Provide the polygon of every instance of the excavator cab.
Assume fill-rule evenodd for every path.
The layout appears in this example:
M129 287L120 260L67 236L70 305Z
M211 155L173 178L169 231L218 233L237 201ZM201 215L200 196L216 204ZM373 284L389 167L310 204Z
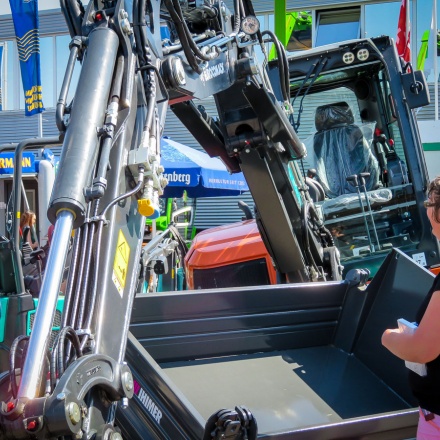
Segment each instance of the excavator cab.
M325 226L332 232L339 249L344 272L360 267L368 268L373 275L391 248L398 247L426 268L438 263L438 246L421 207L429 180L421 144L411 109L429 103L426 83L421 72L399 73L390 68L391 44L387 36L355 43L347 42L338 44L325 54L325 48L315 48L308 60L300 54L292 55L289 59L293 113L292 119L301 138L305 140L309 156L302 162L305 168L316 168L316 180L324 189L325 199L317 201Z

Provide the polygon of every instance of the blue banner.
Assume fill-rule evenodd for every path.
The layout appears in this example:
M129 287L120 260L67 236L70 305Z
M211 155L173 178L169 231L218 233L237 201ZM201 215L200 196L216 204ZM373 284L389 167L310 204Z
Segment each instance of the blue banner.
M3 100L2 79L2 75L1 75L3 68L3 56L4 46L2 45L0 45L0 111L4 110L3 109L3 104L2 106Z
M0 153L0 174L12 174L14 169L14 157L15 159L14 153ZM33 153L23 153L22 164L22 173L37 173L35 157Z
M12 14L16 37L18 51L23 85L25 98L25 115L30 116L44 111L42 96L39 44L39 29L38 6L38 0L9 0Z

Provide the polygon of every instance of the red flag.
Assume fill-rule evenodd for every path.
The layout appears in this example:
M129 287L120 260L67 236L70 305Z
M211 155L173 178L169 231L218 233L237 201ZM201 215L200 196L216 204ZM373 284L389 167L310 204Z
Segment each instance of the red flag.
M400 10L396 43L398 54L403 58L405 62L409 62L411 58L410 49L410 31L409 8L409 0L402 0Z

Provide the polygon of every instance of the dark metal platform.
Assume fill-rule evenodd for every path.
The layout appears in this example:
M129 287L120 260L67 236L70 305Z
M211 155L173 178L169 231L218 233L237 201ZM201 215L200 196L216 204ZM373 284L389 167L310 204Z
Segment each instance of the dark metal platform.
M238 405L243 405L250 409L257 420L260 434L269 433L337 422L345 419L409 408L409 404L398 396L356 358L334 347L324 346L253 355L242 355L203 360L162 364L164 371L183 393L203 417L207 418L220 408L229 408Z

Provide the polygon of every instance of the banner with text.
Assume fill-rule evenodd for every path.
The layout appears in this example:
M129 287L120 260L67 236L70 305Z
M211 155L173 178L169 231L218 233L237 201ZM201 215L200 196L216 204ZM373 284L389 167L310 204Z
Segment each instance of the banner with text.
M25 98L25 115L30 116L44 111L42 99L42 94L40 64L39 33L38 0L9 0L12 14L15 31L23 85Z

